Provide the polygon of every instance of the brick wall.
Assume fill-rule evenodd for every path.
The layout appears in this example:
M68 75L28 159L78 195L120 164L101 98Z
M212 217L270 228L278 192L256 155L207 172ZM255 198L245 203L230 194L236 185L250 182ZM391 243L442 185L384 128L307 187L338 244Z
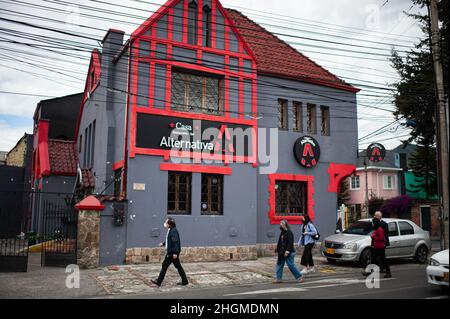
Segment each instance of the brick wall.
M21 167L25 167L25 163L27 150L27 139L25 134L19 141L13 149L7 154L6 161L6 165L11 166Z
M236 246L224 246L202 247L183 247L180 258L183 262L203 262L230 261L254 260L260 257L276 257L275 250L277 244L256 244L258 245ZM142 247L140 248L128 248L126 252L126 264L157 263L161 263L166 253L165 248L152 248ZM313 253L316 257L320 255L320 244L319 242L314 246ZM303 248L299 248L295 244L298 257L303 253Z
M437 240L440 238L441 230L440 220L439 209L438 203L434 202L416 202L411 209L411 220L419 226L422 227L421 220L421 213L420 206L430 206L431 224L431 231L430 235L432 240Z

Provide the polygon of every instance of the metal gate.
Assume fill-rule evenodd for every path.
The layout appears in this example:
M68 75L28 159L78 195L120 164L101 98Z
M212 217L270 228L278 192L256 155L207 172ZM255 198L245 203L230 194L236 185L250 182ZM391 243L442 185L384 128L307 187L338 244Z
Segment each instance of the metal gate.
M0 272L27 272L28 256L28 239L24 231L24 212L26 212L26 207L24 204L24 195L22 191L0 191Z
M22 235L22 237L0 236L0 272L26 272L28 263L28 239Z
M78 215L76 211L73 207L48 201L44 201L42 216L42 229L43 243L41 265L45 266L64 267L70 264L76 264L77 258L77 227Z

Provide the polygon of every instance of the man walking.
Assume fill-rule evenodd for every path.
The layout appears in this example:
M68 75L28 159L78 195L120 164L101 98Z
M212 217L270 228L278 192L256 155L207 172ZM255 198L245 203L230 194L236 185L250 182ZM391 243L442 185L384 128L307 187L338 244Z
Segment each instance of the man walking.
M152 283L160 287L164 279L167 270L172 262L177 269L182 281L177 283L179 285L188 285L188 280L184 270L180 263L179 256L181 249L180 237L177 229L176 228L176 224L174 219L169 217L165 220L164 227L167 229L166 240L165 242L160 244L161 247L166 246L166 250L167 250L158 279L156 280L151 280Z

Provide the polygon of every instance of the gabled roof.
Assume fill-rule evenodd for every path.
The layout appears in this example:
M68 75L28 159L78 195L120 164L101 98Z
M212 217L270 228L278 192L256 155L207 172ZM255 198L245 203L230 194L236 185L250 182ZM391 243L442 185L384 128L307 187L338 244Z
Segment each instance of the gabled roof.
M354 87L340 79L336 76L317 64L276 36L238 11L233 9L225 9L237 27L241 35L256 57L258 73L281 77L285 77L344 90L357 93L360 90Z
M77 165L78 159L74 141L59 140L53 139L48 139L48 148L50 167L50 174L59 175L76 175L77 171Z

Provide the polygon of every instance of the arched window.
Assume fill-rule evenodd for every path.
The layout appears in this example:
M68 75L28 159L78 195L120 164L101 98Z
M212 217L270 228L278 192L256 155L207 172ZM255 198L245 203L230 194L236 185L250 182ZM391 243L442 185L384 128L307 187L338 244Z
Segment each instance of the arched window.
M197 45L197 37L198 25L197 10L198 6L196 1L191 1L188 6L188 43L190 44Z
M203 42L202 40L203 46L210 47L211 47L211 8L207 5L206 4L203 8Z

